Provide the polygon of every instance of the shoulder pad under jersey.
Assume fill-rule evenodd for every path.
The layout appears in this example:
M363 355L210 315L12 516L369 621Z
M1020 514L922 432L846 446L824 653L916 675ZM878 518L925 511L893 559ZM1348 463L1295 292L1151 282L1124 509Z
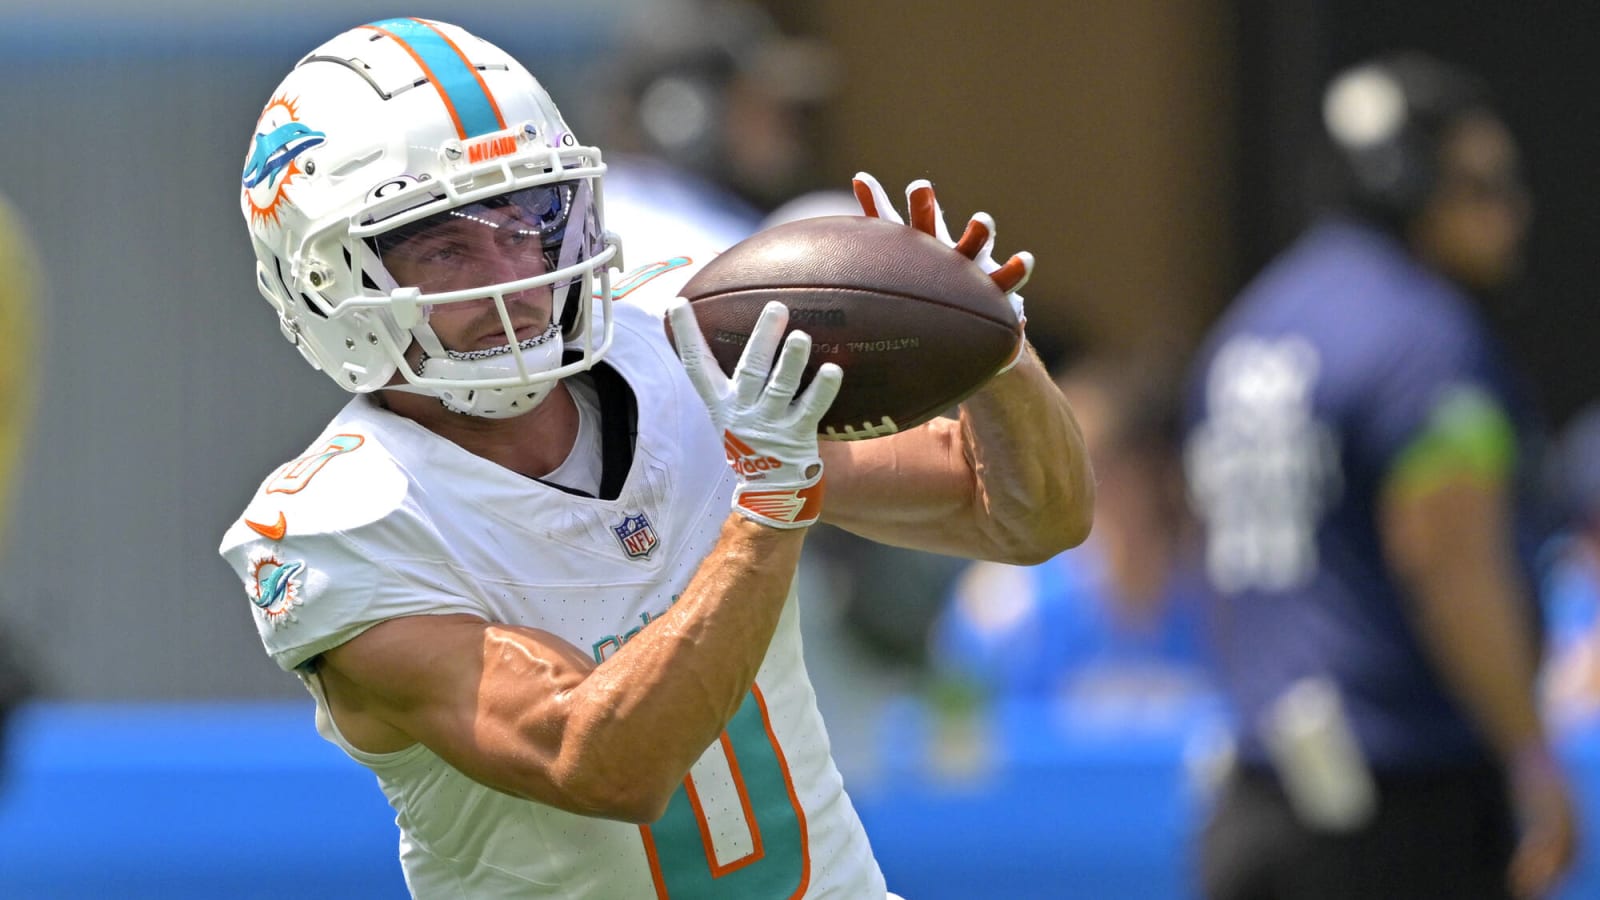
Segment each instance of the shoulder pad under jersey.
M299 457L280 466L262 483L242 514L224 536L223 549L263 538L280 541L286 533L304 535L346 532L383 519L402 506L410 482L379 439L371 431L342 416Z
M402 616L454 611L478 614L478 610L411 558L437 558L432 529L406 501L410 480L372 430L361 427L361 413L348 408L304 455L279 467L260 487L241 517L228 530L219 549L223 558L241 579L266 651L283 669L291 670L381 621Z

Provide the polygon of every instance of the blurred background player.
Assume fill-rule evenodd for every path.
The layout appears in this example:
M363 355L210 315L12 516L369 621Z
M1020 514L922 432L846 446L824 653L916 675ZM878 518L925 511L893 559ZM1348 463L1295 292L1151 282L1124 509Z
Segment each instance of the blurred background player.
M942 676L966 683L993 700L1038 699L1068 705L1103 722L1164 721L1164 712L1185 708L1210 687L1196 533L1187 506L1178 449L1172 383L1151 358L1092 355L1068 366L1056 379L1078 418L1097 480L1095 529L1085 544L1032 568L980 562L966 566L933 633L931 666Z
M33 407L35 327L33 306L37 266L35 253L24 225L7 199L0 195L0 331L13 346L0 357L0 557L3 557L10 509ZM9 632L6 621L0 617L0 763L5 759L4 741L9 718L33 688L15 636Z
M639 6L624 24L619 50L608 56L597 78L607 89L588 99L608 167L605 189L606 216L612 230L626 237L623 248L628 269L681 254L694 256L723 250L762 227L765 215L815 186L814 117L834 89L837 65L830 49L819 39L785 35L764 9L743 0L669 0Z
M1340 73L1324 94L1323 115L1342 179L1343 209L1313 226L1245 289L1202 347L1188 391L1187 474L1206 533L1206 569L1216 596L1221 684L1237 715L1237 766L1219 798L1203 840L1204 888L1211 898L1400 897L1533 897L1549 892L1572 861L1575 824L1568 791L1534 702L1534 676L1538 655L1533 560L1545 521L1538 495L1539 417L1490 326L1488 312L1516 275L1529 211L1515 142L1478 79L1430 58L1403 53Z

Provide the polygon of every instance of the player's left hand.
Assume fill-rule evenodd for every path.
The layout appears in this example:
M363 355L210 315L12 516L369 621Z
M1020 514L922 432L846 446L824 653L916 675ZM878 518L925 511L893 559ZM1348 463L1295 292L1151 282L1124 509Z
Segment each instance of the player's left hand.
M1026 251L1013 254L1003 265L993 258L996 230L993 218L984 212L974 213L958 240L951 237L930 181L918 178L907 186L906 193L911 226L932 236L971 259L1006 293L1018 320L1019 329L1025 327L1026 319L1023 297L1017 291L1030 279L1034 264L1034 256ZM906 225L877 179L869 173L859 171L853 178L853 191L865 215ZM1017 351L997 374L1010 370L1025 354L1025 340L1019 340Z

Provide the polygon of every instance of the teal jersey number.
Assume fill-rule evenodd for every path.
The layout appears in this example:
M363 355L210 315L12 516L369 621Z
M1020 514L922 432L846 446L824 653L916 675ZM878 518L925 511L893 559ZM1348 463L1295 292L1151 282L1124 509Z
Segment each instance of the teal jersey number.
M692 776L674 794L662 819L641 829L658 896L672 900L799 897L807 888L810 874L805 817L797 799L783 754L772 733L765 702L758 687L753 687L719 740L739 803L743 823L731 823L733 828L748 827L748 852L736 859L719 861L711 839L717 828L708 818Z

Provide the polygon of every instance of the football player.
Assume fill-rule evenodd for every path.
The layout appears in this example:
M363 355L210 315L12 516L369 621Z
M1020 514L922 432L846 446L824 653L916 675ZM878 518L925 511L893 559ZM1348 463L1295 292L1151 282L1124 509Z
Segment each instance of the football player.
M1332 78L1324 95L1324 122L1341 183L1341 208L1311 226L1242 293L1202 347L1188 387L1187 469L1205 533L1222 688L1237 716L1238 761L1201 842L1206 896L1218 900L1261 897L1539 897L1551 893L1574 858L1573 802L1534 701L1536 548L1541 542L1539 416L1488 314L1517 271L1529 210L1516 141L1478 78L1428 56L1406 53L1365 61Z
M796 392L810 339L784 333L785 308L767 308L731 380L712 361L687 304L673 300L694 264L677 257L612 278L618 241L603 228L601 151L580 142L528 70L497 47L449 23L391 18L342 33L304 57L273 92L256 126L243 171L241 201L257 257L256 284L276 312L282 333L310 362L355 396L299 458L271 473L225 536L220 551L242 579L265 650L316 697L318 731L373 772L399 815L401 864L416 897L885 897L885 882L837 772L802 660L793 581L805 529L822 518L878 540L958 554L1032 563L1082 540L1090 524L1092 483L1071 411L1024 343L1012 365L962 406L960 416L869 443L818 445L817 424L841 382L833 366ZM977 216L961 249L1009 292L1026 280L1030 256L995 265L991 221ZM930 186L912 186L913 225L947 240ZM862 175L859 190L877 215L896 217L876 181ZM666 340L662 315L670 314L679 352Z

